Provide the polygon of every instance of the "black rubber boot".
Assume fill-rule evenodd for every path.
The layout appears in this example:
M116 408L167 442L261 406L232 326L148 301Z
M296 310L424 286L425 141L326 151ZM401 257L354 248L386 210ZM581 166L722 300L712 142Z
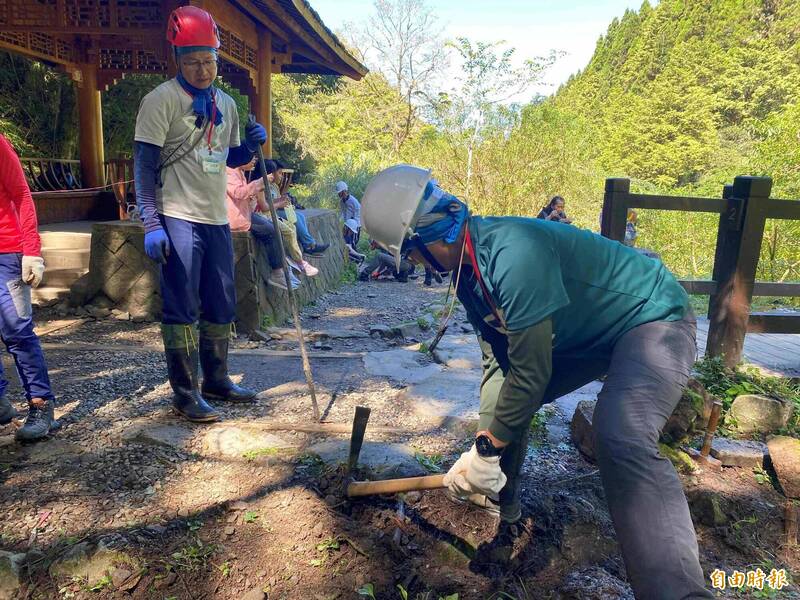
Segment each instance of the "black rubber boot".
M219 420L219 413L199 394L198 359L198 351L196 345L196 332L192 326L184 325L162 325L162 335L164 339L165 351L169 380L174 393L173 402L173 410L178 414L193 422L211 422Z
M33 441L45 438L52 430L57 429L58 424L54 417L54 408L52 400L44 400L43 402L37 403L29 402L29 411L24 424L21 428L17 430L15 436L18 441Z
M427 286L431 286L432 284L432 272L431 270L426 268L425 272L424 285Z
M5 425L11 422L12 419L19 416L18 412L6 397L0 397L0 425Z
M231 380L228 374L228 357L230 328L229 324L222 325L200 322L200 360L204 376L202 386L202 395L212 401L223 401L239 403L254 402L257 392L237 385Z
M503 521L512 523L518 521L521 517L520 486L522 468L528 451L529 430L526 429L522 434L520 439L510 443L504 450L501 456L500 465L503 472L507 478L506 484L499 493L500 515Z

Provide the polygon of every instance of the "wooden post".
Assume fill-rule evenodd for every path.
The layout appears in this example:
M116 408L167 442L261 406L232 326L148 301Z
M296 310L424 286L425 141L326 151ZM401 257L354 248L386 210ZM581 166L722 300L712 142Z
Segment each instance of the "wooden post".
M265 156L272 157L273 139L272 130L271 91L272 57L272 34L267 30L262 28L259 32L259 41L257 67L256 96L256 104L253 108L258 122L262 124L267 132L268 138L264 151Z
M723 356L726 365L732 367L741 361L756 273L762 242L767 209L767 200L771 191L771 178L735 177L734 185L726 188L722 194L729 202L728 209L720 217L714 268L714 279L717 283L717 292L710 297L709 311L709 329L706 352L710 356Z
M630 180L623 178L607 178L605 185L605 190L603 207L601 219L601 235L620 242L624 242L627 214L627 203L624 201L630 192Z
M86 62L78 65L78 69L73 76L76 82L78 94L79 124L79 147L82 177L82 187L87 188L100 187L105 185L103 127L101 97L97 77L97 68L95 64Z

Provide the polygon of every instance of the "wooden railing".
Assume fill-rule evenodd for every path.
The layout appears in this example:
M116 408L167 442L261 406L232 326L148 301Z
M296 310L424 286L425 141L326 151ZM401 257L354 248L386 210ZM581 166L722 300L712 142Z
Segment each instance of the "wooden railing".
M81 178L80 161L75 160L44 158L20 158L21 163L30 187L33 192L45 192L82 189Z
M800 314L750 313L753 296L770 296L789 297L800 296L800 283L756 282L756 275L761 249L766 219L800 220L800 201L769 198L773 181L769 178L749 177L735 177L733 185L725 185L721 198L699 198L630 194L630 181L626 179L607 179L601 222L601 234L621 242L624 238L628 209L641 208L687 212L719 213L719 220L712 280L679 280L690 294L709 295L709 330L706 351L709 356L723 356L726 364L731 366L741 361L745 333L800 333Z
M71 191L85 193L89 191L83 188L79 160L45 158L21 158L20 160L31 190L35 195L50 192L67 192ZM135 202L135 195L133 183L133 159L118 158L105 161L105 182L106 188L113 192L119 208L118 212L121 219L127 219L131 212L131 207ZM105 190L92 190L98 192Z

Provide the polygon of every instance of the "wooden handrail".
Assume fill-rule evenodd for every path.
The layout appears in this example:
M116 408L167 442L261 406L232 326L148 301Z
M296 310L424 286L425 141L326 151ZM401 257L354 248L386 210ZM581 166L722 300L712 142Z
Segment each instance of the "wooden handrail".
M753 296L774 296L791 297L800 296L800 282L755 282L766 219L800 220L800 201L770 198L772 182L770 178L748 177L736 177L733 185L725 186L721 198L701 198L657 195L631 194L629 179L607 179L601 221L601 234L622 243L624 237L628 210L632 208L645 208L686 212L703 212L720 214L712 280L680 280L681 284L690 294L710 295L708 318L710 322L706 352L712 356L723 356L727 365L737 364L741 358L745 334L749 332L770 333L800 333L800 315L786 314L749 313Z

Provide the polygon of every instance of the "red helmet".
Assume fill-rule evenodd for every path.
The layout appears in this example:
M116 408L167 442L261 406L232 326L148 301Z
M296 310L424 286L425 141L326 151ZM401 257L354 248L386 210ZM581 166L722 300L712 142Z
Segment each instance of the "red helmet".
M169 16L166 36L168 41L175 47L200 46L215 48L220 48L220 42L217 25L210 14L201 8L190 6L181 6L173 11Z

